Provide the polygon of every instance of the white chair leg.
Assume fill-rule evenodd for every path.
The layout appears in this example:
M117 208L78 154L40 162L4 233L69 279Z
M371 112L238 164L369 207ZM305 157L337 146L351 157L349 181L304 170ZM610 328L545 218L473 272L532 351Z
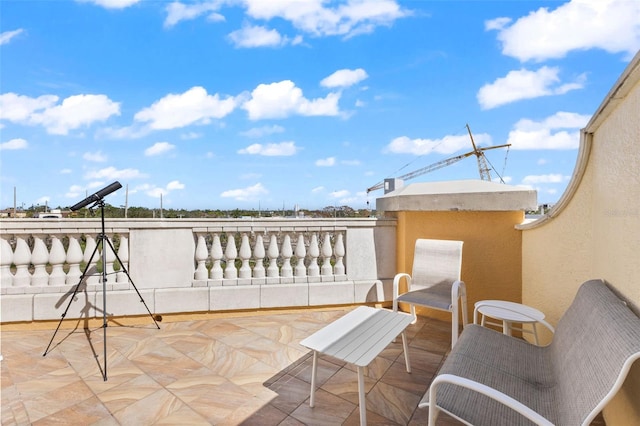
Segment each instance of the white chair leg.
M453 308L452 313L452 330L451 347L453 348L454 346L457 341L459 331L458 330L459 325L458 312L457 306L457 302L456 300L456 306Z

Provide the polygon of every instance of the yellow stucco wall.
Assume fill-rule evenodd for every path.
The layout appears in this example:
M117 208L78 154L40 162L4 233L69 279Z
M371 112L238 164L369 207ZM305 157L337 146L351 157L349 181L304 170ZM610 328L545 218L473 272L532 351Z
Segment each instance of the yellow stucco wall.
M542 224L523 231L523 302L543 310L552 324L556 324L573 299L580 283L592 278L604 278L637 306L640 306L640 83L640 68L634 68L632 83L626 82L628 86L611 93L612 102L605 102L585 130L581 149L585 148L592 132L591 149L583 176L574 194L556 216ZM640 425L640 362L635 362L622 390L603 412L608 425Z
M464 241L461 278L467 286L468 312L470 322L472 319L473 305L476 301L484 299L500 299L521 302L521 231L515 230L515 225L522 223L525 214L521 211L442 211L412 212L395 212L398 219L397 234L397 271L411 273L412 268L415 239L423 238L458 240ZM450 314L433 310L425 309L417 311L422 315L450 320Z

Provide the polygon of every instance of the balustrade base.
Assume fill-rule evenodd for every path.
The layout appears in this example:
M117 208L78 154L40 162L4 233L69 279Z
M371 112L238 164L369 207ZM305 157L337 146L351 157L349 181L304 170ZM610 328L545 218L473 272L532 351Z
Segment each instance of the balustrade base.
M240 284L245 279L229 280L194 280L191 287L144 289L139 292L150 310L158 314L226 311L254 309L295 308L382 302L385 292L381 281L371 280L344 280L328 282L283 283L280 277L277 283L269 284L267 277L262 284ZM32 292L36 287L3 288L0 310L0 323L43 321L60 319L68 305L74 286L49 286L37 288L38 293ZM136 292L128 283L107 284L107 314L114 317L123 316L143 315L148 313ZM91 284L77 292L64 320L102 317L103 293L101 285ZM19 289L23 292L13 293Z

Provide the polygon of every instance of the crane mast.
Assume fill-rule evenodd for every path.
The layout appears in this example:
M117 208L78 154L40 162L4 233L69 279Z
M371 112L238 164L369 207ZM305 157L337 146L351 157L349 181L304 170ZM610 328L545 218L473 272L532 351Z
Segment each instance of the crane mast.
M469 125L467 123L466 127L468 131L471 141L473 147L473 151L462 154L440 161L398 177L397 179L404 180L408 180L450 165L470 156L475 155L477 158L478 166L480 177L483 180L491 181L490 169L486 158L484 152L488 150L506 147L510 147L512 144L506 144L482 148L477 147L473 138ZM384 187L384 180L367 189L367 193L380 189Z

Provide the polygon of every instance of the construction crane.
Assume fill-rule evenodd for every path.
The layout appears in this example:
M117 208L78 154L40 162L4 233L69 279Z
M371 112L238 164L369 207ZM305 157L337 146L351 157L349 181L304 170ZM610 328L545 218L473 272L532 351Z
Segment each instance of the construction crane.
M468 124L466 125L471 141L474 150L472 151L446 159L398 177L398 179L404 180L408 180L450 165L470 156L475 155L477 159L480 177L483 180L491 181L490 169L486 158L484 152L488 150L506 147L510 147L512 144L506 144L495 146L480 148L477 147ZM384 181L383 181L367 189L367 193L380 189L384 187Z

